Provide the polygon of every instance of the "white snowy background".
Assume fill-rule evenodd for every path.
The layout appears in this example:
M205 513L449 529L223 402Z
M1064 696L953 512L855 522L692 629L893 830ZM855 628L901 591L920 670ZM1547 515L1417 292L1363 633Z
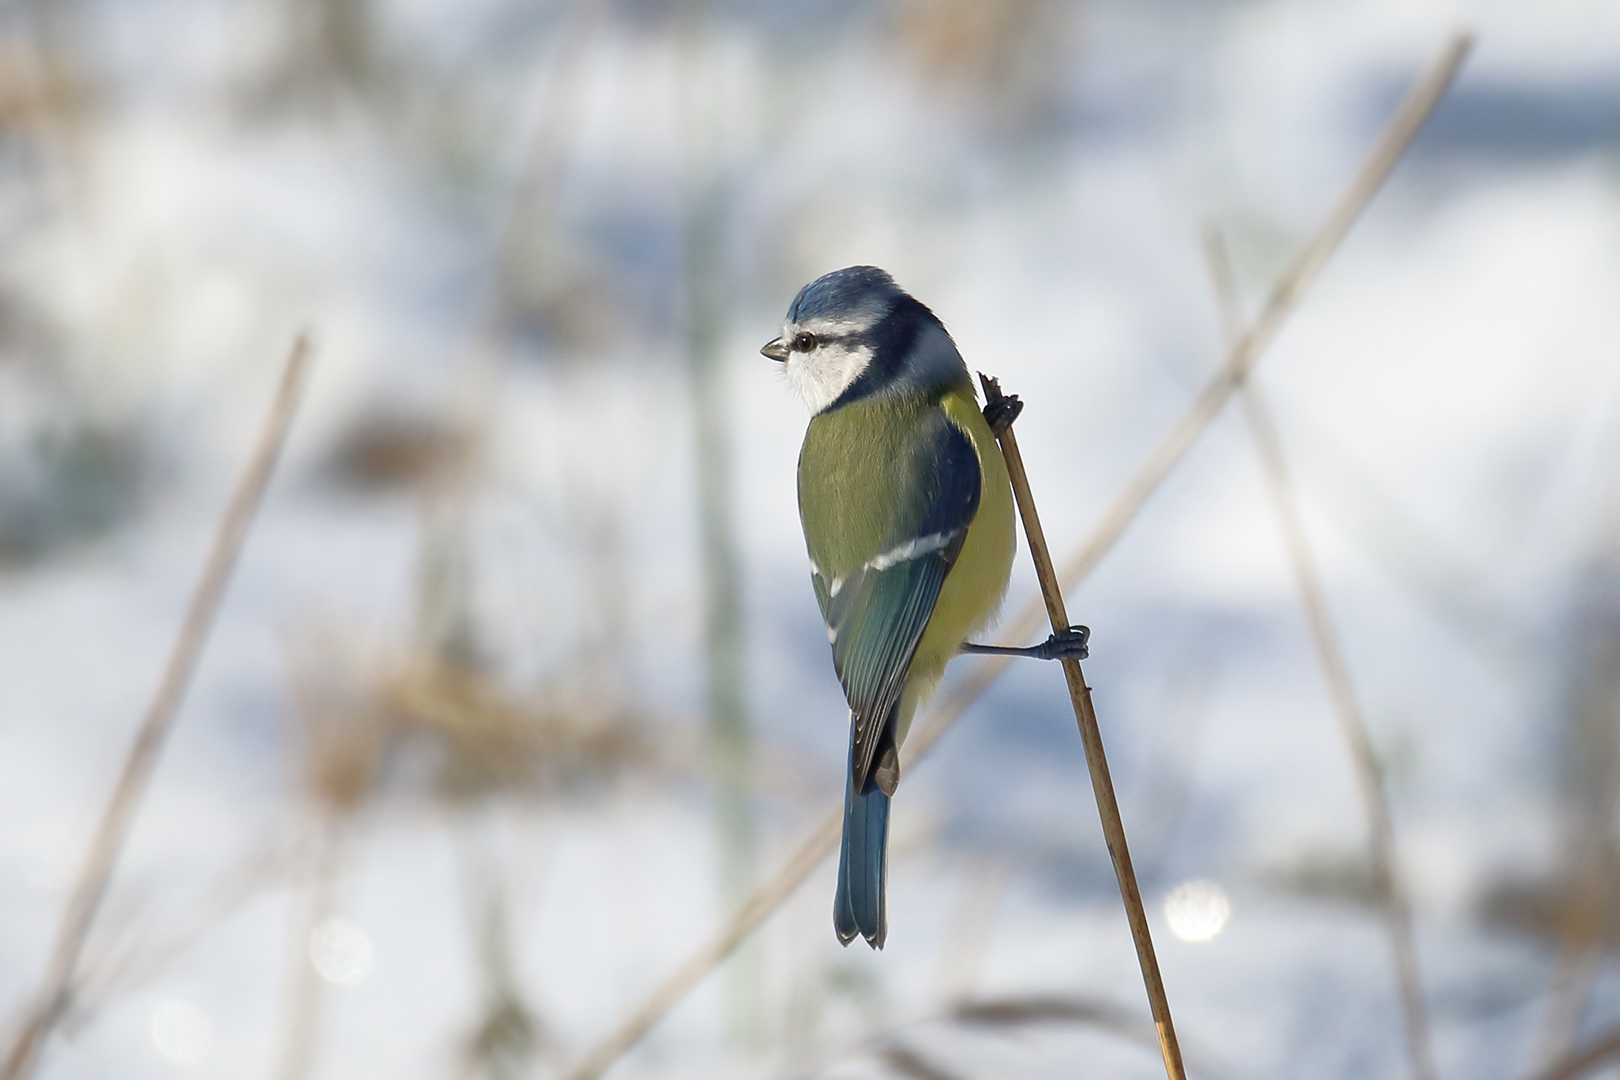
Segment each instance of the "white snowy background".
M878 263L946 320L968 361L1026 400L1018 431L1053 548L1073 549L1224 355L1200 229L1222 230L1250 312L1349 179L1408 84L1459 25L1479 35L1464 74L1257 369L1275 409L1393 808L1442 1078L1525 1078L1541 1066L1571 837L1612 829L1620 637L1620 5L1610 0L1092 0L654 3L649 0L30 0L0 7L0 1007L10 1032L43 968L63 905L294 335L311 331L316 363L303 408L91 938L80 1006L45 1051L40 1077L357 1079L557 1075L724 919L704 732L702 597L683 246L694 186L713 185L723 402L742 588L760 875L771 873L840 795L845 718L806 572L792 485L804 410L759 349L804 281L850 263ZM1408 1076L1383 923L1366 900L1365 822L1247 427L1228 409L1068 604L1095 632L1088 668L1183 1044L1195 1076L1264 1078ZM770 921L740 963L707 979L615 1067L614 1076L1161 1076L1136 965L1059 673L1019 664L907 776L895 807L887 950L840 949L830 927L831 859ZM455 717L406 726L328 830L309 784L311 728L377 713L378 688L417 668L434 619L455 622L459 662L521 728L527 710L622 734L604 748L458 774ZM947 1019L961 998L1067 1001L1078 1019L986 1028ZM1183 940L1164 913L1173 889L1213 881L1230 910L1209 941ZM1620 1025L1620 972L1599 966L1576 1043ZM475 463L447 497L431 477L472 428ZM453 564L448 593L426 587L435 557ZM1008 610L1034 589L1021 554ZM323 921L310 978L309 904Z

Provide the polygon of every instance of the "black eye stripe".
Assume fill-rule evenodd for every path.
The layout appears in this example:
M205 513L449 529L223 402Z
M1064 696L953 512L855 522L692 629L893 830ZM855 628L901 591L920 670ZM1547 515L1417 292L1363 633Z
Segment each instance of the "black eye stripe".
M808 332L799 332L793 339L792 347L797 350L806 351L819 346L831 344L844 344L862 338L861 334L841 334L837 335L823 334L812 334Z

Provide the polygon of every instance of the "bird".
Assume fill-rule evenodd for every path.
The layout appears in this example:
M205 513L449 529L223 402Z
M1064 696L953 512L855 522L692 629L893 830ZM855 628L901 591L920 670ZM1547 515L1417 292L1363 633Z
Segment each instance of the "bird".
M939 318L876 266L852 266L823 275L800 289L788 309L781 334L760 351L783 365L788 382L811 412L797 468L798 501L813 585L849 713L849 752L833 927L842 945L861 937L876 950L887 938L886 872L889 807L900 778L899 752L919 703L937 686L951 657L963 652L1084 659L1089 631L1079 626L1028 649L968 643L994 619L1005 593L1014 556L1014 501L1007 468L957 345Z

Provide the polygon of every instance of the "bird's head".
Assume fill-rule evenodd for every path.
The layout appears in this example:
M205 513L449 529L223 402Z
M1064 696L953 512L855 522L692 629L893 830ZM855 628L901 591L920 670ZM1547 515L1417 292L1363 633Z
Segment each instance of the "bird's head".
M966 369L947 332L930 310L898 287L888 273L873 266L855 266L828 273L801 289L788 309L782 335L760 349L763 355L783 363L789 380L814 413L867 396L908 391L925 392L966 377Z

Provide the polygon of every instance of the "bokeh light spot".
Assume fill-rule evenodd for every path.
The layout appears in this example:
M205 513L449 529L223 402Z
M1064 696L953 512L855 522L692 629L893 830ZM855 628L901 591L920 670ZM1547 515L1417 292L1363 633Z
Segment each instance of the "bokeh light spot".
M191 1064L202 1060L212 1047L213 1035L210 1021L198 1008L183 1000L171 999L159 1003L152 1012L149 1027L151 1038L158 1052L163 1058L178 1064Z
M368 935L359 927L345 920L333 918L323 922L312 932L310 942L310 959L317 971L324 979L337 984L353 985L364 981L371 969L373 962L373 948Z
M1231 909L1227 896L1216 882L1209 880L1194 880L1183 883L1171 892L1165 901L1164 910L1172 932L1184 942L1208 942L1218 935L1229 921Z

